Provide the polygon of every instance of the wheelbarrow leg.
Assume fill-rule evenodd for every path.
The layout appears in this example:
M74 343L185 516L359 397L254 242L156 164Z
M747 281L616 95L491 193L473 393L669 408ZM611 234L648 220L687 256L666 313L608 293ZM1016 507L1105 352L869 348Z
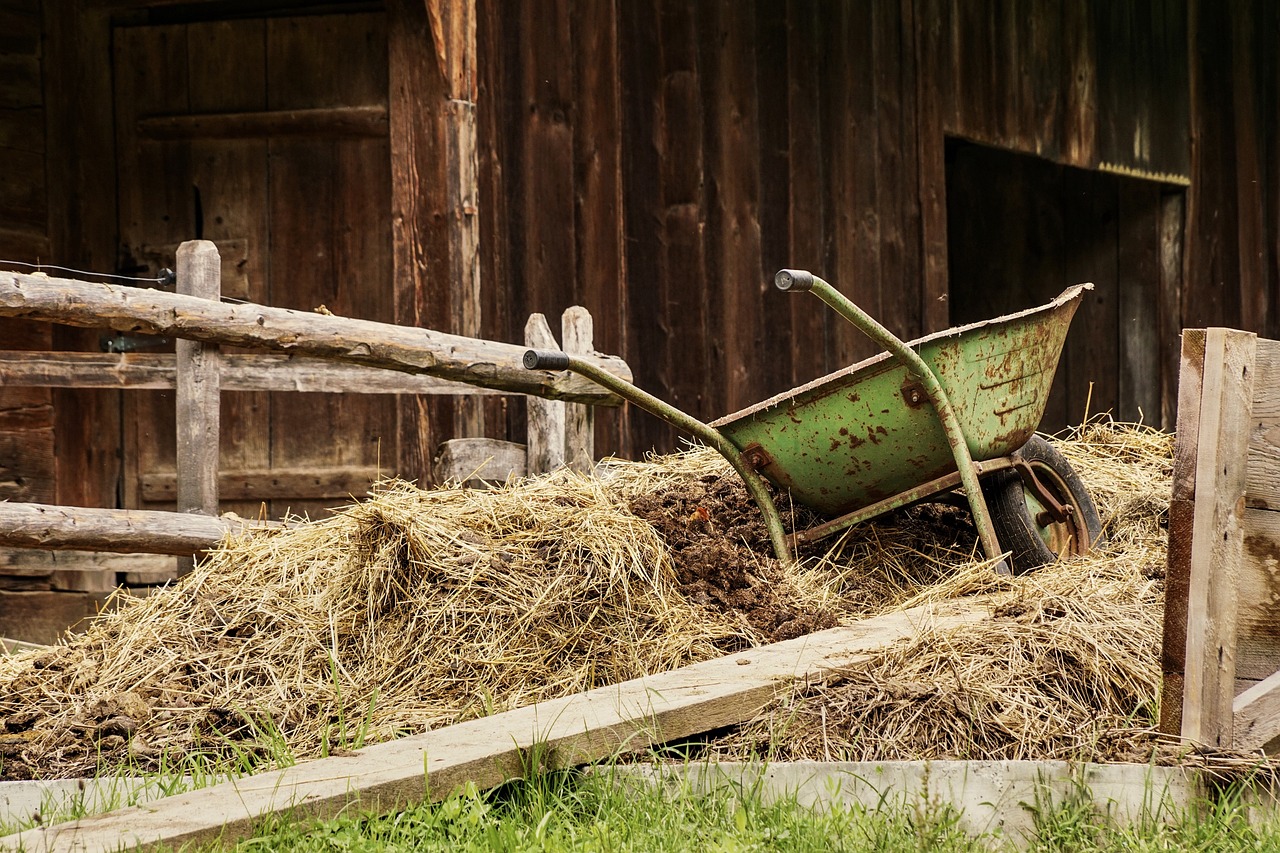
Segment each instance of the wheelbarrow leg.
M524 356L523 365L529 369L563 370L568 369L593 380L669 423L698 437L719 452L741 477L749 493L761 510L776 556L785 566L794 563L791 547L779 513L759 473L745 461L736 447L715 429L633 385L585 361L561 352L530 350Z
M920 381L936 412L952 452L985 555L992 561L1001 560L995 569L1002 574L1010 574L1007 563L1001 559L1004 553L998 541L963 430L944 389L932 370L917 353L828 283L808 271L783 269L775 275L775 285L783 291L810 290L826 304L888 351Z

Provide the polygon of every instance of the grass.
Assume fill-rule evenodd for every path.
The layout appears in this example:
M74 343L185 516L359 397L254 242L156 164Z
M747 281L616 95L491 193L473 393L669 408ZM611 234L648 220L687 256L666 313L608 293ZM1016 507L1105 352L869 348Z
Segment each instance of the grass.
M558 770L511 783L485 794L470 786L441 801L383 815L348 815L326 821L294 821L282 816L233 848L238 853L289 851L394 851L441 850L474 851L822 851L940 851L944 853L1008 849L1055 851L1239 851L1280 850L1280 823L1251 826L1238 796L1230 794L1168 821L1149 821L1128 829L1099 823L1087 793L1053 808L1033 811L1036 835L1022 845L997 835L970 836L955 810L943 805L873 809L835 805L820 808L801 805L794 799L766 801L758 790L724 788L710 794L696 794L686 785L651 786L619 781L607 773L587 774Z

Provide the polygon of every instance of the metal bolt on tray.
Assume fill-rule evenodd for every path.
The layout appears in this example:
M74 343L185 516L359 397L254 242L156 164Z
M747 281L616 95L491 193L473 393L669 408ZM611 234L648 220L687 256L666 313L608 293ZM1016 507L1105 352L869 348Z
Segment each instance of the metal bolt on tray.
M526 369L574 370L713 447L734 467L763 513L777 558L790 563L794 544L817 540L883 513L958 489L966 496L985 555L1007 573L1009 553L1014 571L1029 570L1064 555L1086 553L1100 538L1101 526L1095 506L1078 476L1052 444L1036 435L1071 320L1089 284L1075 285L1044 306L949 330L904 343L826 282L806 270L783 269L774 278L782 291L810 291L887 351L707 424L628 383L566 353L531 350L523 356ZM818 526L787 534L764 480L789 493L793 500L832 518Z

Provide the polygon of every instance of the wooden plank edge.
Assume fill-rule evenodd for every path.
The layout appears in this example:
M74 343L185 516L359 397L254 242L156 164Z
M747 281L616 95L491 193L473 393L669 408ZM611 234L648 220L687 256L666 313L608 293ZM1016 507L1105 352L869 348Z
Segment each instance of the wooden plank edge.
M1232 747L1232 738L1239 586L1243 547L1243 520L1247 453L1252 413L1256 335L1223 328L1206 329L1203 381L1195 463L1195 494L1188 590L1181 735L1185 740L1224 749Z
M1255 752L1280 735L1280 670L1254 685L1235 697L1232 708L1233 724L1233 749L1244 752Z
M521 775L531 750L537 748L544 765L562 767L603 759L623 749L638 749L752 719L784 686L867 661L875 652L928 631L950 631L990 619L989 600L980 597L889 614L713 660L450 726L429 733L367 747L351 756L316 760L74 822L34 829L0 839L2 848L53 851L99 851L169 847L215 839L224 844L250 834L263 817L286 811L293 817L331 817L353 806L377 812L406 807L427 798L440 799L467 781L484 790Z

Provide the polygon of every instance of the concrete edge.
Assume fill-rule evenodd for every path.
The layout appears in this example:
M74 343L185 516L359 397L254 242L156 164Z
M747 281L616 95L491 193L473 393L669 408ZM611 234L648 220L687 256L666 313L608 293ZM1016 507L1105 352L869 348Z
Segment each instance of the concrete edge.
M220 777L199 782L193 777L115 777L96 779L73 779L18 781L0 781L0 828L9 831L18 826L26 826L64 819L73 814L95 814L126 806L141 804L224 780Z
M1120 827L1179 821L1189 809L1205 801L1209 790L1201 773L1195 769L1149 765L1076 763L1061 761L905 761L901 762L820 762L647 764L621 765L600 770L620 778L678 787L684 785L697 794L725 788L752 791L768 802L792 796L802 806L819 807L836 803L869 810L952 807L959 827L971 836L1005 838L1019 845L1035 838L1037 816L1083 800L1091 803L1098 818ZM1274 820L1280 812L1276 793L1264 785L1250 787L1246 798L1251 820Z

